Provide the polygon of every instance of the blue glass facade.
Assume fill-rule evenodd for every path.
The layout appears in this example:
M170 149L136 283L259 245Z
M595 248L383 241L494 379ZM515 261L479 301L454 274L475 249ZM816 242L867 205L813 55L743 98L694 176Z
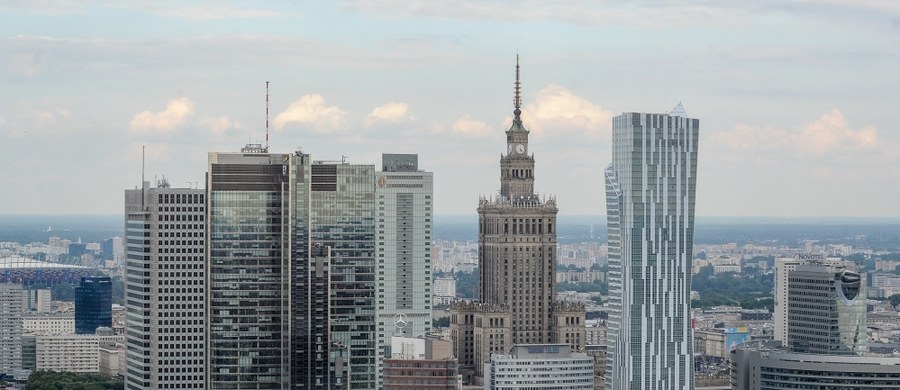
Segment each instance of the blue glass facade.
M94 334L98 327L111 327L112 313L111 282L109 277L82 277L79 285L75 290L75 326L77 334Z

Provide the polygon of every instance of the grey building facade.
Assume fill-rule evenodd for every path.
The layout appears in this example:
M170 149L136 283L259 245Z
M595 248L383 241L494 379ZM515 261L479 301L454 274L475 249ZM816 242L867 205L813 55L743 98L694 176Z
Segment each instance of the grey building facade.
M22 297L24 291L21 285L9 283L0 283L0 379L7 377L11 378L22 369L22 322L25 308Z
M824 389L838 390L863 389L900 389L900 357L845 355L827 355L796 353L780 348L780 342L751 342L739 345L732 353L731 385L733 390Z
M795 352L834 355L861 355L868 351L867 331L866 275L841 265L828 266L820 264L799 265L788 276L788 347Z
M205 239L206 213L205 191L201 189L171 188L164 179L153 188L145 181L141 189L125 190L126 275L125 280L126 331L125 388L129 390L158 389L205 389L205 347L206 313L205 301L206 275Z
M419 169L417 154L382 154L382 171L375 173L376 239L376 266L377 335L378 347L377 351L378 379L375 387L382 388L383 360L392 357L391 338L397 331L397 322L401 322L404 334L408 337L424 336L431 329L432 283L431 249L432 231L433 173Z
M605 169L609 244L609 277L608 362L605 382L608 389L693 389L693 345L690 324L690 294L694 224L699 120L688 118L680 104L669 114L625 113L613 118L612 163Z

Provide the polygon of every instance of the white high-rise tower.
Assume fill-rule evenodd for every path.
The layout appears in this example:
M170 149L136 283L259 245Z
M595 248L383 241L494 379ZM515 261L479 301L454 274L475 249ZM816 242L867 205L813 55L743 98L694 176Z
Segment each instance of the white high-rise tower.
M613 161L605 170L608 218L610 301L606 389L693 389L692 335L690 325L690 294L694 223L699 119L688 118L680 104L667 114L625 113L613 118Z

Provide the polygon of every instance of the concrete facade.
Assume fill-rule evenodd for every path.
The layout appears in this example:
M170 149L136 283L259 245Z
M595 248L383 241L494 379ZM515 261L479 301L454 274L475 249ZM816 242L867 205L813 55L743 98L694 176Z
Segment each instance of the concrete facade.
M400 324L404 335L411 337L424 336L431 328L433 296L431 251L433 208L433 174L419 169L417 154L382 154L382 171L376 173L375 184L375 196L377 219L376 247L377 265L376 271L377 305L376 311L378 352L376 387L380 388L383 371L382 360L391 356L390 341L397 331Z
M205 252L206 202L204 189L171 188L165 180L160 180L154 188L146 181L141 189L125 190L126 277L125 281L127 314L126 319L125 388L129 390L178 388L187 389L204 389L205 356L206 304L205 298L207 270ZM109 371L118 370L112 363L120 358L109 349L104 355L105 369Z
M21 285L16 284L0 283L0 377L7 376L13 377L22 367L22 340L22 321L24 308L22 296L23 292Z
M550 344L530 345L515 345L508 354L499 354L491 356L490 361L484 364L485 377L484 390L543 389L576 389L594 390L594 358L582 352L571 352L569 344Z

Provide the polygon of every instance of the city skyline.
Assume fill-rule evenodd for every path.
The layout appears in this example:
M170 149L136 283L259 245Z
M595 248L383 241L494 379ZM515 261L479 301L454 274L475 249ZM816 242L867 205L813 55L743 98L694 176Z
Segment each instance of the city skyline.
M120 212L121 189L134 187L141 168L141 145L147 145L147 176L164 175L176 186L201 182L208 150L237 150L248 141L265 142L265 81L271 81L271 151L289 153L299 147L316 151L317 158L375 165L383 152L414 153L435 173L435 215L471 214L480 196L497 193L497 172L478 170L499 158L495 148L513 117L508 113L512 76L507 72L517 51L522 55L524 119L543 148L537 192L553 191L561 203L560 215L604 215L602 170L609 160L611 117L627 111L666 112L681 101L689 113L704 118L697 216L899 216L900 205L890 199L900 191L900 135L893 131L900 79L892 70L900 55L900 5L879 1L796 3L761 1L734 6L670 0L650 3L563 4L552 8L536 2L513 6L495 2L349 2L298 6L289 4L100 2L85 6L76 2L0 3L0 50L8 54L0 67L5 92L0 99L0 163L13 190L0 194L0 214L111 214Z

